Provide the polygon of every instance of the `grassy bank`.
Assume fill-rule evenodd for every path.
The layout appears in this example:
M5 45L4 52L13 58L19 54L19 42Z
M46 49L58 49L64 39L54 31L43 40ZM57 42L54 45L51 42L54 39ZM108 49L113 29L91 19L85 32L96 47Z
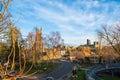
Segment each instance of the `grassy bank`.
M120 78L117 78L113 77L115 78L111 77L101 77L101 80L120 80Z
M86 80L85 77L85 71L83 69L82 71L78 71L76 77L71 77L71 80Z
M29 72L28 74L29 74L33 73L37 71L37 73L44 73L42 72L47 73L48 73L55 69L60 65L56 62L52 63L54 62L43 62L41 63L35 64ZM27 63L26 65L25 72L30 68L31 64L32 63Z

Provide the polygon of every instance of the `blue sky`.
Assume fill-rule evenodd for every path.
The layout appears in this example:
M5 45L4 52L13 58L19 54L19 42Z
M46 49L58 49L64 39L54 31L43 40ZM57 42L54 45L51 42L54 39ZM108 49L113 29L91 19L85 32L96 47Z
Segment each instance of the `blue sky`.
M21 30L22 34L22 35L27 36L28 32L33 32L35 27L39 27L38 28L42 27L44 35L49 33L53 31L58 31L60 32L62 37L64 40L65 44L77 45L81 45L86 43L86 39L89 38L91 41L92 42L98 39L97 38L96 30L100 29L100 26L103 24L110 24L117 23L120 19L120 4L119 0L96 0L12 0L9 10L10 13L11 11L12 19L13 20L17 22L15 25L16 26Z

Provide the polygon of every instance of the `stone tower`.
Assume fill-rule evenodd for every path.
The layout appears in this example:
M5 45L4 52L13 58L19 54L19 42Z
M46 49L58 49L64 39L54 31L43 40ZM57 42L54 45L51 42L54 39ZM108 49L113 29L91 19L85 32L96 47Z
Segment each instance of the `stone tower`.
M36 35L35 44L35 48L36 58L38 58L39 59L41 55L44 51L44 45L42 39L42 28L40 29L36 28Z
M87 39L87 46L91 45L91 43L89 39Z
M98 44L100 43L95 41L94 43L94 47L97 48L101 45Z

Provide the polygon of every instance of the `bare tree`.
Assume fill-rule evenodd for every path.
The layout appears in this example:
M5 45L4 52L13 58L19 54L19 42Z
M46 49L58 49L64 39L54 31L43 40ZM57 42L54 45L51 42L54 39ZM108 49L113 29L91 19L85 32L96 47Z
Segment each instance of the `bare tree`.
M42 37L42 28L40 29L36 28L35 43L35 47L34 45L35 49L36 57L36 62L43 59L42 58L42 57L44 50L43 42Z
M8 8L10 4L11 0L4 0L0 1L0 33L4 31L4 29L5 31L7 27L8 28L9 23L9 19L7 18L11 15L8 13Z
M16 62L16 56L18 56L17 59L19 60L19 69L18 73L19 73L17 77L19 77L23 76L24 71L26 66L26 56L27 50L25 50L24 46L28 44L27 43L26 44L24 40L24 45L23 43L21 47L22 40L21 42L21 40L22 36L20 31L18 31L20 30L16 28L14 24L11 20L10 18L10 14L8 12L8 8L10 4L11 0L0 0L0 42L2 39L7 43L5 44L9 44L6 46L10 47L10 50L7 56L6 55L7 59L7 62L5 63L1 63L0 61L0 73L3 78L6 79L6 74L9 75L11 71L12 70L13 71L15 70L15 66L18 62ZM29 46L30 50L29 48L31 55L32 53L32 64L28 70L26 71L24 75L28 73L32 68L35 60L35 55L34 57L35 52L34 43L33 35L31 34L29 34L28 39L29 39L29 43L32 45ZM23 59L24 64L22 65L21 59ZM12 69L10 70L8 70L8 69L9 66ZM7 70L3 70L3 67L7 68L5 69ZM17 47L18 49L15 48Z
M33 56L32 57L32 65L30 67L25 73L26 74L32 69L35 63L35 49L34 45L35 43L34 36L31 32L30 34L29 32L28 37L27 44L28 42L28 47L27 47L29 51L29 55Z
M103 25L101 31L97 32L100 33L102 35L102 39L106 42L104 43L108 43L106 44L110 46L114 49L115 53L116 53L120 55L120 21L118 24L112 25Z
M63 38L62 40L61 36L59 32L52 32L48 35L47 35L43 38L43 42L44 42L46 48L50 50L51 48L52 50L53 56L56 57L57 53L56 55L57 47L62 44L63 44ZM56 50L55 51L55 49L56 49Z
M102 47L102 43L103 39L102 41L103 35L100 31L97 31L99 42L99 46L100 47L96 48L97 54L98 52L99 63L101 63L103 56L101 51Z

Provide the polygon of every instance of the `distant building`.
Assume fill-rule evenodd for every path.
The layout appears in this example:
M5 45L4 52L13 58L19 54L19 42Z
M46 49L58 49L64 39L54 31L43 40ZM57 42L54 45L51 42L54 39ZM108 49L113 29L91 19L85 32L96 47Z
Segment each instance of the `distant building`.
M92 45L90 39L87 39L87 43L84 45L78 46L82 49L82 53L86 56L84 57L90 57L90 62L94 63L98 63L98 59L97 50L100 46L99 42L95 41L94 41Z
M90 57L90 62L93 63L99 63L98 55L94 53L92 53Z
M96 53L96 48L99 48L100 46L99 42L96 41L94 41L94 43L92 45L90 39L87 39L87 43L85 45L80 45L80 47L82 47L83 51L85 50L85 51L89 49L91 51L89 51L90 53L89 54L91 54L91 53ZM86 50L85 49L86 49Z
M65 54L65 50L61 50L61 55L64 56Z
M82 46L89 46L91 48L99 48L100 45L98 41L94 41L92 45L90 39L87 39L87 44Z
M37 62L41 60L46 60L59 59L61 58L61 46L54 47L50 49L45 48L44 46L42 34L42 28L40 29L36 28L35 41L33 46L31 47L34 48L35 52L34 50L35 60ZM27 53L30 53L28 54L27 54L27 58L30 59L33 57L33 52L29 49L28 48Z
M88 38L87 40L87 46L90 46L91 44L90 40Z
M99 42L96 42L95 40L94 45L95 48L101 47L100 46Z

